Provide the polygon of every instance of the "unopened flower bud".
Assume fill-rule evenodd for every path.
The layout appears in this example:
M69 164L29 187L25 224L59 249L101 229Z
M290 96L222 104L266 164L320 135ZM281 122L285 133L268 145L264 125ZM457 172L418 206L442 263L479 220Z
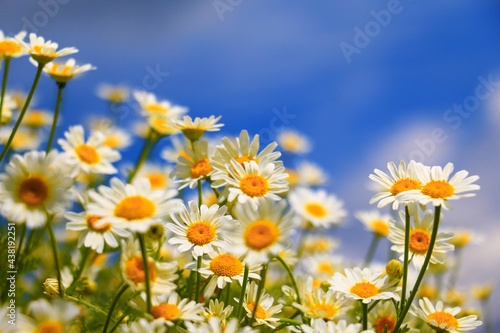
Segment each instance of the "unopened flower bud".
M158 223L156 224L151 225L145 236L150 240L155 241L159 241L163 236L165 232L165 229L163 225Z
M43 287L44 293L51 297L55 297L60 296L59 288L58 279L54 278L47 278L43 284Z
M324 292L328 292L329 288L330 290L331 284L325 281L323 283L322 281L320 285L321 289L323 289Z
M403 275L403 266L401 262L397 260L393 259L386 265L386 272L390 279L393 280L400 280Z

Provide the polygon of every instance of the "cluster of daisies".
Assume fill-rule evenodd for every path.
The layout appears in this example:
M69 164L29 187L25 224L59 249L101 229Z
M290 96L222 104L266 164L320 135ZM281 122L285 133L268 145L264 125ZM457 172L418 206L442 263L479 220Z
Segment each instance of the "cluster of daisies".
M453 174L453 165L428 167L415 162L388 165L389 175L377 169L371 177L378 193L370 201L389 211L372 210L354 213L374 238L363 263L348 259L336 252L341 242L330 233L348 218L342 201L324 189L329 179L325 171L312 162L295 160L313 147L307 138L293 130L279 132L276 142L264 144L258 135L251 136L245 129L236 136L216 136L223 126L219 117L193 118L187 115L189 109L161 99L147 91L131 91L125 86L100 85L97 95L107 102L111 113L126 104L135 105L142 120L133 130L142 144L134 163L121 159L135 138L112 117L95 119L85 126L71 126L56 141L61 95L72 78L95 67L88 65L78 66L73 58L61 64L55 58L78 52L75 48L58 49L57 44L31 33L26 43L24 32L8 38L0 30L0 56L7 79L10 60L28 54L37 71L30 93L5 93L7 82L4 78L1 100L2 142L0 185L0 210L3 226L15 224L17 284L15 326L4 318L12 318L8 290L2 284L0 332L280 332L331 333L431 331L442 332L464 332L481 325L477 311L460 308L464 301L455 285L458 271L451 275L448 287L429 285L424 275L427 271L442 282L449 267L449 254L471 242L468 230L439 231L443 209L451 209L450 201L473 195L478 177L463 171ZM42 71L57 83L57 103L54 113L29 108ZM371 263L377 243L383 237L392 243L392 259L387 264ZM476 288L475 297L485 302L491 293L491 287ZM47 142L41 134L51 128ZM24 136L28 133L35 138L31 144Z

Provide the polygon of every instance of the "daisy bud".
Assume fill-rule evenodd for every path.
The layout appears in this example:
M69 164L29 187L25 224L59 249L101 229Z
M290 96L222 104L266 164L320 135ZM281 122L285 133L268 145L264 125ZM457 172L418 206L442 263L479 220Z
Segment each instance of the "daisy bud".
M401 262L393 259L386 265L386 272L390 279L393 280L400 280L403 275L403 266Z
M146 231L145 237L153 241L159 241L163 236L165 232L165 229L163 225L161 224L155 224L151 225L147 232Z
M60 296L58 281L58 279L54 278L47 278L43 284L43 287L44 293L51 297L55 297Z
M321 282L320 287L325 293L328 292L329 288L330 290L331 284L325 281L323 282Z

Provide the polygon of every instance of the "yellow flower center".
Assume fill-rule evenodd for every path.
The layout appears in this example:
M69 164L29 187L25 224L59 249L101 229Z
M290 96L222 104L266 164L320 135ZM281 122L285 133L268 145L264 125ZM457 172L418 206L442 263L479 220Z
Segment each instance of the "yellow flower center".
M461 232L454 235L454 236L449 242L456 247L463 247L467 245L470 241L471 236L469 232Z
M443 323L447 325L443 329L447 329L451 327L458 328L459 324L457 319L451 314L447 312L441 311L437 311L428 315L427 317L428 321L433 320L437 322L437 327L442 328L439 326Z
M391 193L395 196L400 193L405 191L419 189L422 187L420 182L416 180L409 178L404 178L397 180L391 187Z
M279 231L275 223L271 221L267 220L260 220L252 223L247 227L244 233L244 239L247 246L252 249L258 251L266 248L272 245L277 242L279 235Z
M453 195L454 193L454 188L451 184L446 181L442 180L433 180L428 183L422 188L422 193L431 197L431 198L438 199L438 198L445 199Z
M89 229L96 232L103 233L111 229L111 223L106 223L98 227L95 226L95 225L101 218L100 216L88 215L87 214L86 221Z
M61 65L56 63L51 66L52 67L48 69L49 73L50 74L54 74L58 76L74 76L74 73L70 73L70 70L74 67L70 66L64 65L61 71L60 67Z
M253 157L247 156L241 156L237 158L236 161L241 164L242 167L244 167L244 162L249 162L254 161L258 163L258 160L254 159Z
M159 104L151 103L152 104L147 104L145 107L146 111L151 112L149 113L160 114L160 115L162 114L164 115L168 113L168 108Z
M333 275L335 272L335 270L333 266L330 262L326 261L323 261L318 263L317 270L318 273L325 273L329 275Z
M267 315L266 311L261 305L257 305L257 309L256 312L255 317L259 319L267 319ZM247 304L247 308L253 313L255 306L255 302L251 302Z
M395 326L396 322L395 318L391 316L379 316L375 321L373 325L374 327L375 333L384 333L385 328L387 325L387 333L391 333Z
M136 284L145 283L145 271L142 257L138 256L135 256L130 258L125 262L125 266L124 273L128 279ZM148 262L148 267L149 279L154 282L156 279L156 270L152 262Z
M291 151L295 151L298 150L303 142L300 136L294 133L287 133L286 135L282 135L281 140L281 146L287 150Z
M0 57L6 56L7 57L11 57L16 55L22 52L22 47L16 42L12 40L3 40L5 41L0 41Z
M111 102L115 103L119 103L123 102L126 98L126 94L120 90L114 90L116 91L111 91L107 97L107 99Z
M104 139L103 144L104 146L112 148L116 148L115 149L120 147L122 142L120 138L116 135L109 135Z
M178 318L182 313L178 306L175 304L165 303L163 303L152 307L151 312L151 313L155 319L159 318L163 318L166 320L172 320Z
M265 195L268 191L268 184L266 179L259 175L246 175L241 179L240 184L240 188L242 192L250 197L260 197Z
M430 234L426 231L422 229L416 229L410 232L409 246L410 250L414 253L421 254L425 254L427 251L429 247L430 241Z
M326 239L315 239L313 243L307 244L307 246L308 250L312 252L326 252L330 250L330 242Z
M298 174L293 170L288 168L284 170L286 174L287 172L288 176L286 179L290 184L294 184L297 183L298 179Z
M154 215L156 211L156 207L154 203L149 199L140 195L136 195L134 196L130 196L123 199L118 203L114 210L114 215L128 220L138 220L148 218Z
M373 230L375 234L377 234L379 236L386 236L390 234L389 227L389 223L386 221L384 220L378 219L370 222L369 225Z
M63 326L58 322L53 320L49 320L41 323L38 325L35 331L37 333L63 333L64 331Z
M306 203L304 207L306 212L310 215L316 218L323 218L327 216L328 212L325 207L321 204L313 202L308 202L310 203Z
M19 187L18 193L20 200L24 203L29 206L37 206L43 203L48 198L49 194L49 187L46 181L42 177L36 176L30 176L22 181Z
M196 162L191 168L190 175L191 173L191 178L205 177L206 176L212 171L212 168L209 163L210 160L207 157Z
M337 308L333 305L328 304L324 303L316 303L318 304L313 304L310 306L310 310L312 314L313 314L315 318L320 318L327 319L331 318L335 316L337 312Z
M99 162L100 161L100 157L98 152L97 151L93 146L85 144L81 144L75 147L75 152L80 160L85 163L90 164L95 164Z
M151 117L154 118L150 120L151 122L150 124L153 129L162 135L169 135L177 132L178 131L176 128L172 127L172 124L167 120L161 117Z
M197 222L190 225L187 230L186 235L189 242L199 246L202 246L211 243L214 239L216 235L216 231L214 227L210 223L206 222Z
M24 124L28 126L35 127L35 128L42 127L44 124L44 120L45 118L43 112L35 110L33 110L26 115L24 119Z
M362 298L369 298L375 296L379 294L379 290L374 284L364 281L366 282L360 282L355 284L350 290L350 292Z
M167 186L168 182L166 175L157 172L157 173L152 172L146 175L146 176L149 180L150 181L151 189L156 190L164 189Z
M240 275L243 271L243 265L238 258L232 255L228 254L221 254L212 259L210 263L210 269L215 275L228 277L232 277Z
M43 50L45 46L46 45L35 45L34 47L33 45L33 50L31 51L34 51L36 53L45 55L49 55L49 54L43 52ZM54 55L53 56L53 58L55 58L57 57L55 53L50 55Z

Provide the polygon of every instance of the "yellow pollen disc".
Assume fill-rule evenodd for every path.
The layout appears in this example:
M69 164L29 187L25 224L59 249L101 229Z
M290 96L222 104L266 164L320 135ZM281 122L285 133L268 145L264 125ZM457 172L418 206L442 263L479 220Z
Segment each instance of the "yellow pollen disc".
M109 228L110 230L112 225L110 223L106 223L98 227L95 226L95 224L102 218L99 216L89 215L86 217L86 221L89 229L98 232L103 233L109 230Z
M168 109L167 107L157 104L151 103L153 104L147 104L145 108L147 112L158 114L167 114L169 110Z
M207 157L196 162L191 168L190 174L192 179L193 178L204 177L208 175L212 170L212 168L209 163L210 160Z
M240 184L240 188L242 192L250 197L260 197L265 195L268 191L268 184L266 179L259 175L246 175L241 179Z
M306 212L312 216L316 218L322 218L326 217L328 213L325 207L319 203L309 202L310 203L306 203L304 207Z
M318 273L325 273L329 275L333 275L335 272L335 270L333 266L330 262L324 261L318 263L317 270Z
M118 91L111 91L107 97L109 101L113 102L114 103L119 103L123 102L126 98L122 91L116 90Z
M97 151L93 146L85 144L81 144L75 147L75 152L80 160L85 163L90 164L95 164L99 162L100 161L100 157L98 152Z
M374 220L369 223L369 226L373 229L374 233L378 235L379 236L386 236L390 234L389 228L389 224L387 221L381 220Z
M53 64L51 68L48 70L49 74L54 75L61 76L59 77L70 76L74 76L74 73L70 73L70 71L72 68L72 66L69 66L65 65L61 70L60 67L61 67L60 64Z
M156 206L151 200L140 195L136 195L134 196L130 196L123 199L118 203L114 210L114 215L128 220L136 220L148 218L154 215L156 211Z
M38 111L31 111L25 116L23 124L29 126L38 128L44 125L44 115L42 112Z
M240 275L243 271L243 265L238 258L232 255L228 254L221 254L212 259L210 263L210 269L215 275L228 277L232 277Z
M409 247L411 251L411 252L419 254L425 254L427 251L429 247L430 241L430 234L426 231L422 229L416 229L410 232Z
M17 42L10 40L5 40L0 42L0 57L6 56L7 57L11 57L16 55L22 52L22 48Z
M63 326L58 321L51 320L47 321L46 321L39 324L34 332L39 333L63 333L64 331Z
M257 309L256 311L255 318L262 319L267 319L267 315L266 311L261 305L257 305ZM247 304L247 308L253 313L255 306L255 302L251 302Z
M375 321L373 325L374 327L375 333L384 333L385 327L386 325L387 327L387 333L391 333L395 326L396 322L395 318L391 316L379 316Z
M466 232L459 232L461 233L456 233L452 239L449 242L456 247L462 247L467 245L470 241L471 236L470 233Z
M288 168L284 170L286 174L287 172L288 176L286 179L290 184L294 184L297 183L298 179L298 174L293 170Z
M258 160L254 159L253 157L247 156L241 156L237 158L236 161L241 164L242 167L244 167L244 162L249 162L254 161L258 163Z
M314 243L310 244L308 244L308 249L312 252L325 252L329 251L330 247L330 243L325 239L316 239Z
M137 284L141 283L145 283L145 271L143 262L142 257L136 256L130 258L125 262L125 266L124 273L128 279ZM156 279L156 271L153 263L148 261L148 265L149 279L154 282Z
M265 220L260 220L252 223L247 227L244 233L244 239L247 246L248 247L254 250L261 250L266 248L272 245L277 242L279 235L279 231L275 223L271 221Z
M317 304L312 304L310 307L310 311L313 313L315 318L319 318L328 319L334 317L337 312L337 308L335 306L323 303L319 303Z
M432 198L436 199L440 198L441 199L445 199L453 195L454 193L454 188L451 184L446 181L442 180L433 180L428 183L422 188L422 193L431 197Z
M19 186L18 194L21 201L29 206L36 206L42 204L48 198L49 194L49 189L48 185L44 179L40 177L36 176L31 176L23 180Z
M175 319L181 315L182 313L178 306L175 304L165 303L163 303L152 307L151 312L151 313L155 319L160 318L162 318L166 320L171 320Z
M428 321L433 320L437 322L437 327L441 328L440 325L444 323L447 325L443 328L445 329L449 329L447 328L453 327L457 329L459 325L458 320L451 314L447 312L441 311L437 311L428 315L427 317Z
M104 146L112 148L116 148L115 149L121 146L121 139L116 135L109 135L104 139L103 144Z
M197 222L190 225L187 230L186 235L189 242L196 245L201 246L211 243L214 239L216 235L216 231L210 223L206 222Z
M297 135L293 133L287 133L289 134L283 136L281 142L282 140L281 144L284 148L288 150L293 151L297 150L300 146L302 142L301 138Z
M375 296L379 294L379 290L378 289L375 285L369 282L359 282L354 285L350 290L350 292L362 298L369 298Z
M404 178L397 180L391 187L391 193L395 196L400 193L405 191L419 189L422 187L420 182L416 180L409 178Z
M167 185L168 183L167 176L161 173L150 173L145 176L150 180L151 189L156 190L164 189Z

